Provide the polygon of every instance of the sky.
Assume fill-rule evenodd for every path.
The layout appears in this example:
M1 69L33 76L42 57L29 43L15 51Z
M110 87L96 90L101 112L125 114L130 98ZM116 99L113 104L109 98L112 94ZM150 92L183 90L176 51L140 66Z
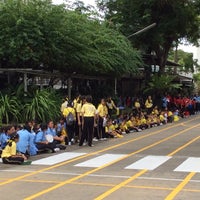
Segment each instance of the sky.
M83 1L87 6L89 4L95 6L96 4L95 5L95 0L80 0ZM56 4L60 4L63 3L64 0L52 0L52 2ZM74 0L71 0L72 3Z

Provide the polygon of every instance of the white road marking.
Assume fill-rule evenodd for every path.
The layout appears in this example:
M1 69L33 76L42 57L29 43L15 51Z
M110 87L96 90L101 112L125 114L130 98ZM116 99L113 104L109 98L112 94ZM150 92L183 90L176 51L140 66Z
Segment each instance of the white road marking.
M166 181L180 182L184 180L185 179L177 179L173 178L173 179L161 177L160 178L154 177L139 177L136 179L149 180ZM117 178L115 179L120 178L127 179L131 177L132 176L117 176L106 174L90 174L87 176L94 177L99 177L106 178L104 177L113 178ZM41 174L59 175L65 175L76 176L83 175L80 173L76 173L54 172L41 172ZM0 170L0 172L4 172L17 173L30 173L36 171L34 170ZM190 182L196 183L200 183L200 180L191 180Z
M67 152L63 153L56 155L41 159L37 160L32 162L33 165L52 165L65 161L81 156L86 154L87 153L82 153L70 152Z
M123 157L127 155L125 154L105 154L101 156L99 156L97 157L75 165L73 166L82 167L100 167L106 164L110 163Z
M180 172L198 172L196 173L200 172L200 158L191 157L186 160L173 171Z
M143 158L126 167L125 169L139 169L137 170L142 169L153 170L155 169L170 159L172 157L166 156L147 156Z

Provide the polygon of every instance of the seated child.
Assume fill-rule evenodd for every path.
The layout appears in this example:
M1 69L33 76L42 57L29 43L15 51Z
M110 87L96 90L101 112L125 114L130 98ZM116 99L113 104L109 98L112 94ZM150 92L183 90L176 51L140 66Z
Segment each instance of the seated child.
M146 128L150 128L149 127L147 123L147 121L144 115L145 114L141 114L140 120L141 122L140 128L143 130L148 129Z
M166 124L167 122L167 118L164 117L164 112L160 112L159 118L160 120L160 125Z
M137 126L137 122L135 117L134 116L130 116L132 117L126 122L126 125L129 131L131 132L134 131L139 132L142 130Z
M26 156L23 154L17 154L16 148L16 144L19 140L19 134L13 134L8 141L6 147L3 149L1 157L2 157L2 160L4 164L23 164L25 160L27 160Z
M124 136L121 135L119 130L116 130L116 126L113 124L112 119L109 119L107 122L107 124L105 128L105 130L106 134L110 134L108 135L115 137L121 138Z
M52 153L57 151L56 146L56 144L47 140L46 135L45 133L47 129L47 125L45 124L41 124L40 127L36 126L35 125L33 130L34 130L36 134L35 137L35 143L37 148L40 152L51 151Z

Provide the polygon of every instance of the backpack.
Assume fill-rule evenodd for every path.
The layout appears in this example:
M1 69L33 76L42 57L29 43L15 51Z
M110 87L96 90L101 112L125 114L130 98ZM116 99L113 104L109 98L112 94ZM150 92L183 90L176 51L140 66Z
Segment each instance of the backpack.
M74 114L73 116L72 112L68 112L70 113L66 116L66 124L69 125L73 125L74 121Z

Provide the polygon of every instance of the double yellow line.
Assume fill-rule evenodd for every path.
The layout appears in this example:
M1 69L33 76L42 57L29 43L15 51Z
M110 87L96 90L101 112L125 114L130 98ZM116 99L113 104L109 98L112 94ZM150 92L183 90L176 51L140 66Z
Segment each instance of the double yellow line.
M200 125L196 125L194 126L193 126L168 137L158 141L141 149L140 149L122 157L122 158L116 160L110 163L104 165L95 169L88 171L82 174L62 182L57 184L56 185L37 193L26 198L24 199L26 200L30 200L40 196L54 190L63 186L67 184L69 184L80 179L100 170L105 168L113 164L130 157L138 153L140 153L144 151L162 143L173 138L182 134L194 128L199 126ZM95 200L99 200L103 199L108 196L112 193L129 183L134 180L138 177L142 175L148 171L149 170L143 169L145 170L142 170L138 173L126 180L107 191L95 199ZM186 144L180 147L173 152L168 155L173 155L179 151L186 147L195 141L199 139L200 136L198 136L198 137L194 139ZM135 141L139 139L147 137L147 136L144 136L137 138L113 147L110 147L105 150L99 151L98 150L98 154L100 152L106 151L110 149L116 148L116 146L119 146ZM180 190L183 184L177 189ZM185 182L190 178L192 178L193 177L188 177L186 181L183 182ZM178 125L174 125L176 126L172 126L171 128L173 127L180 126ZM148 136L156 134L158 133L153 133ZM91 155L96 154L97 152L90 154ZM167 130L171 127L165 129L166 130ZM161 130L162 132L164 129Z

